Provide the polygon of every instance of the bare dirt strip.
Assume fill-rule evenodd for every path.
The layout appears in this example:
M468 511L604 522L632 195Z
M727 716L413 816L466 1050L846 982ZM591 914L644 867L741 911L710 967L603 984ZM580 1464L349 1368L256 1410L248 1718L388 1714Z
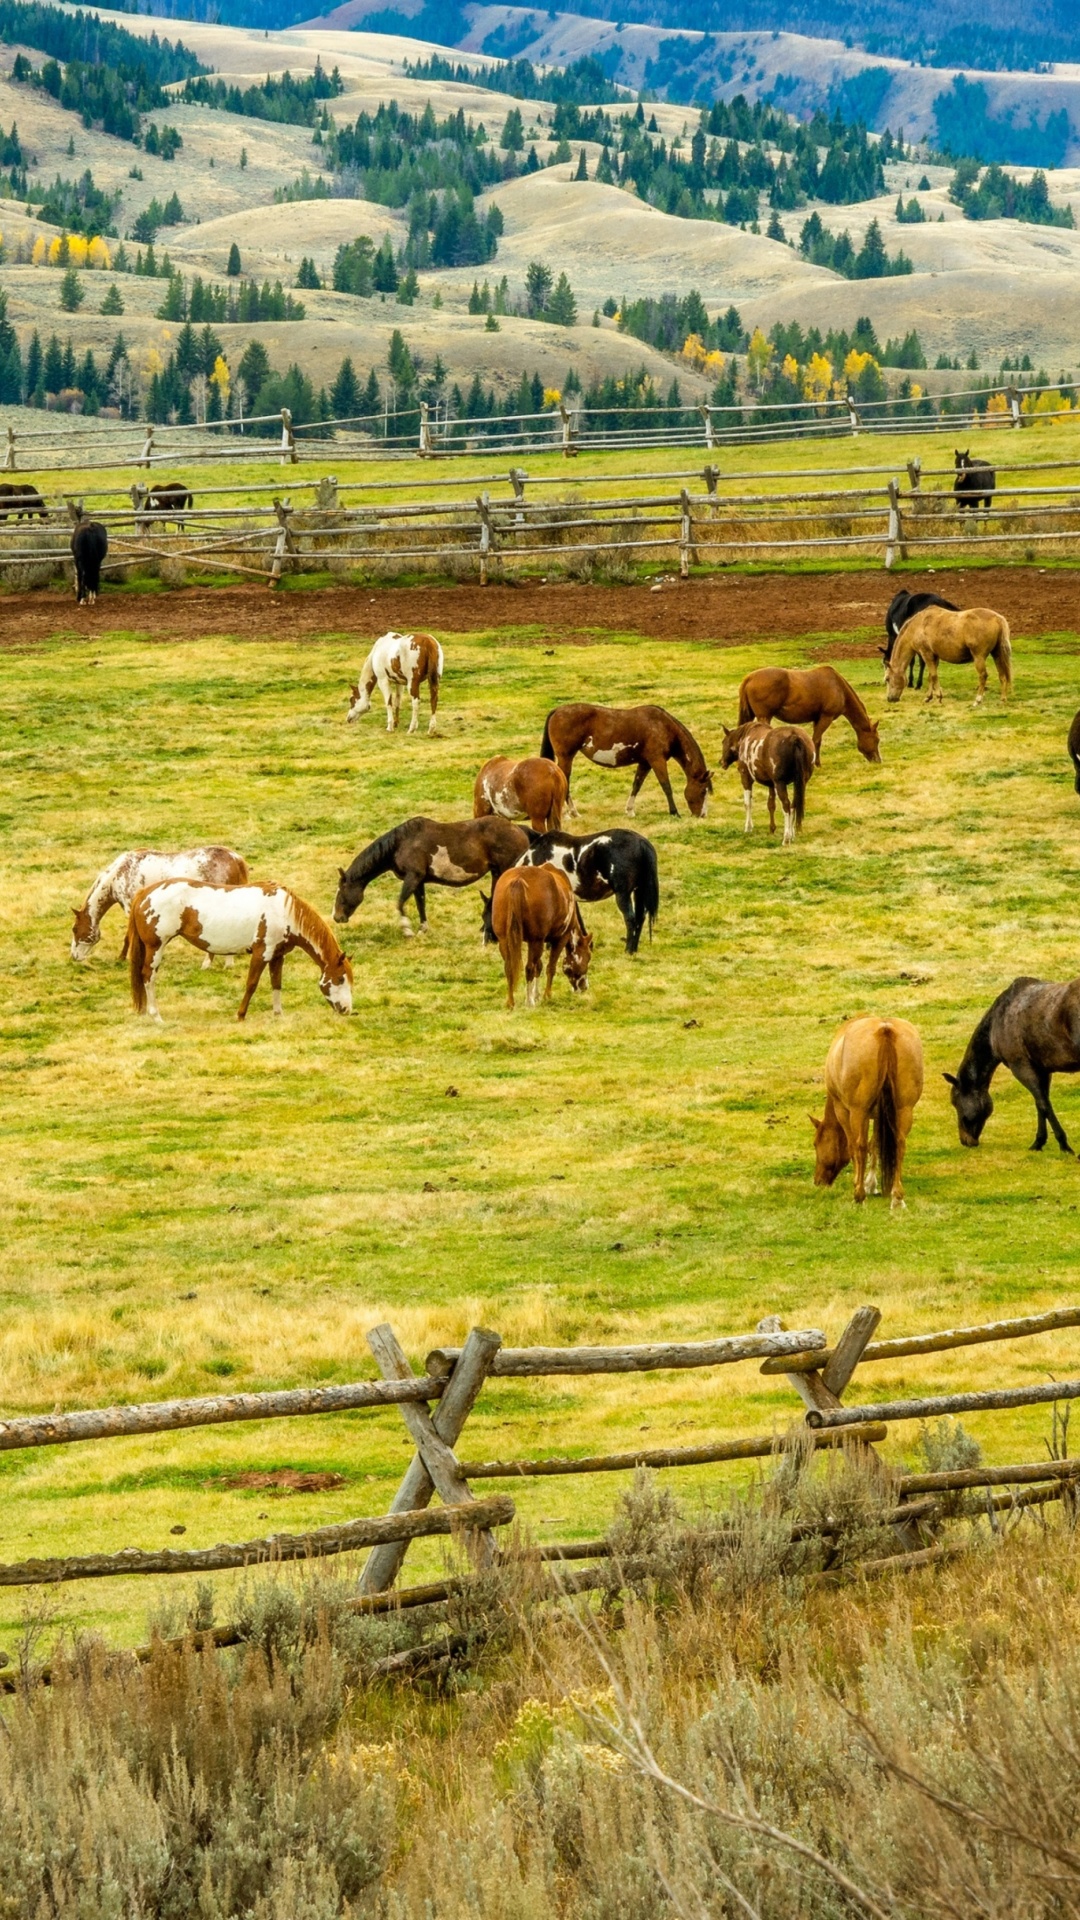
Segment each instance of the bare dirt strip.
M267 644L353 634L361 642L390 629L462 633L527 628L537 640L587 644L593 635L627 633L663 640L689 640L730 647L751 640L878 631L895 587L930 588L961 605L990 605L1008 618L1015 634L1038 634L1077 628L1080 571L997 568L889 576L882 570L836 574L733 576L665 582L659 590L646 585L611 586L568 583L374 588L337 587L300 592L267 590L257 586L191 587L152 593L106 593L93 607L77 608L70 592L46 591L0 600L0 649L21 648L57 638L95 640L122 629L158 644L221 635Z

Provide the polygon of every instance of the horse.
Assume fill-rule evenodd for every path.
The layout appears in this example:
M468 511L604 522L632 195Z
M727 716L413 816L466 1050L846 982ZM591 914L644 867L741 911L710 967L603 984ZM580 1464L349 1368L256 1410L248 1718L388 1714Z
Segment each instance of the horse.
M138 523L146 531L151 516L163 521L172 518L178 529L183 530L185 523L183 515L194 508L193 494L184 482L175 480L148 487L136 483L131 487L130 492Z
M403 634L390 631L375 642L361 670L359 682L352 687L347 722L352 723L371 709L371 692L377 684L385 703L388 731L394 731L398 724L402 688L409 687L412 712L408 733L418 731L421 688L427 683L430 700L429 734L435 733L439 690L444 667L443 649L431 634Z
M952 611L959 611L955 604L939 596L929 593L914 594L902 588L894 596L887 610L885 618L886 644L882 651L884 668L886 673L900 629L914 614L930 606L936 606ZM925 662L920 655L914 655L908 665L908 686L921 691L925 670Z
M977 607L955 612L932 606L912 617L900 631L887 672L887 701L894 704L903 696L906 670L913 655L919 653L929 668L929 690L926 703L943 699L938 672L939 662L955 663L974 662L979 685L973 705L981 705L987 686L987 661L993 657L998 670L1002 701L1006 700L1013 684L1010 629L1006 618L990 609Z
M1067 748L1075 770L1075 790L1080 795L1080 711L1074 718L1070 727L1067 744Z
M83 905L73 909L74 919L71 946L71 959L84 962L100 939L100 925L106 913L116 904L128 915L135 895L145 887L171 879L204 880L220 886L245 884L249 877L247 864L239 854L224 846L203 846L172 853L132 850L120 854L98 874ZM121 962L128 956L127 930L119 958ZM204 965L211 965L208 954Z
M38 490L29 482L0 484L0 522L6 523L10 515L14 514L16 521L37 517L44 521L48 521L48 511L44 501Z
M722 770L737 762L744 791L745 822L744 830L748 835L752 830L753 787L756 782L768 788L770 833L775 832L775 808L778 795L784 815L783 846L794 843L797 828L803 824L806 787L815 765L813 748L807 736L794 727L772 727L766 722L750 722L729 730L725 728L720 764ZM793 797L789 799L788 784L793 787Z
M1031 1151L1041 1151L1046 1144L1048 1123L1063 1154L1073 1152L1049 1099L1052 1073L1080 1071L1080 977L1062 985L1024 976L1016 978L996 999L975 1028L956 1075L944 1074L958 1118L960 1143L976 1148L994 1105L988 1089L998 1065L1004 1065L1031 1094L1036 1106L1037 1128Z
M129 976L135 1010L160 1021L155 995L155 978L165 947L179 935L206 955L248 952L251 956L245 989L236 1018L242 1022L265 967L270 969L274 1015L282 1014L281 985L285 955L299 947L320 967L319 989L335 1011L346 1016L352 1009L352 967L329 926L315 910L287 888L270 885L216 886L208 882L172 879L144 888L134 897L129 918Z
M645 837L625 828L585 836L556 833L541 836L518 861L519 867L550 865L564 873L578 898L591 903L615 897L626 926L625 951L636 955L647 919L651 936L660 901L656 848ZM485 914L485 937L490 923L489 910Z
M867 1173L870 1122L874 1127L872 1158L876 1163L882 1191L889 1193L891 1211L904 1207L902 1173L907 1140L923 1087L923 1053L918 1030L903 1018L885 1021L866 1015L846 1023L834 1037L825 1064L826 1105L822 1120L810 1116L816 1143L815 1186L831 1186L848 1163L854 1162L854 1201L860 1205L876 1187L874 1172Z
M623 709L573 703L552 710L546 720L540 750L542 758L555 760L566 777L568 793L573 760L579 751L598 766L619 767L634 765L637 769L625 811L633 817L636 799L651 770L666 796L670 816L679 816L668 775L668 760L675 759L686 772L685 800L694 817L704 817L713 781L700 748L687 727L663 708L649 705ZM568 808L575 818L579 812L571 798Z
M474 786L474 819L497 813L506 821L526 817L534 831L539 833L561 829L563 809L568 805L567 779L560 769L541 758L531 757L516 761L501 756L486 761L478 774Z
M761 669L749 674L740 685L738 724L776 719L792 724L812 724L815 765L821 766L820 744L825 731L839 716L847 719L854 730L859 751L870 763L880 763L879 731L853 687L830 665L807 670Z
M994 470L985 460L973 459L969 450L954 450L954 462L956 473L953 490L958 514L967 510L977 514L981 506L988 516L996 486L996 475Z
M584 927L570 882L564 874L553 867L515 868L499 877L492 896L492 925L503 960L507 986L507 1008L515 1008L515 989L520 976L523 945L527 945L526 978L526 1003L530 1008L539 1005L539 981L545 946L548 950L547 978L543 998L550 999L555 971L560 958L572 989L578 993L587 990L593 940Z
M71 536L70 546L75 565L77 604L94 604L100 588L101 567L108 553L108 534L104 525L94 522L81 514L82 509Z
M333 912L334 923L345 924L359 905L371 880L391 870L403 880L396 907L402 932L411 937L414 932L404 912L409 900L414 898L419 917L419 932L427 931L425 884L465 887L491 871L497 878L529 850L530 834L501 817L487 817L449 826L421 816L414 816L380 836L357 854L349 869L339 869L339 885Z

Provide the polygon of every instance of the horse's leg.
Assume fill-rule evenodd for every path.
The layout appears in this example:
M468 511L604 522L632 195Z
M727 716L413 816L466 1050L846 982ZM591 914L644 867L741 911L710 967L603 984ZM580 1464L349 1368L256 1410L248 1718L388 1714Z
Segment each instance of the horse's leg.
M428 930L428 924L426 912L426 900L424 883L421 881L416 887L414 896L419 916L419 924L418 931L425 934Z
M821 743L824 733L832 723L832 719L836 716L819 714L812 731L812 738L814 750L814 760L817 767L821 767Z
M543 967L544 949L543 942L529 938L526 968L527 1003L530 1008L536 1008L540 1001L540 975Z
M398 898L397 909L402 932L408 937L412 937L413 931L405 912L408 901L422 888L422 882L416 873L410 873L405 876Z
M568 817L579 818L580 813L570 790L570 780L574 756L560 753L557 757L557 764L567 780L567 795L565 811Z
M543 997L545 1002L551 999L556 968L565 944L565 940L554 940L549 943L546 982Z
M744 768L740 767L740 771L744 790L744 833L749 834L753 831L752 813L753 809L753 779Z
M428 731L430 735L436 732L437 728L436 716L437 712L440 680L438 674L432 673L429 678L430 714Z
M1064 1130L1053 1109L1050 1099L1051 1076L1049 1072L1025 1061L1011 1067L1015 1077L1032 1095L1037 1111L1037 1128L1031 1151L1042 1151L1046 1143L1048 1124L1061 1151L1065 1153L1072 1152Z
M418 731L420 702L420 689L419 666L411 676L409 689L411 705L411 717L408 729L409 735Z
M854 1170L854 1199L857 1204L864 1203L867 1194L866 1169L868 1151L870 1110L854 1108L847 1111L846 1124Z
M281 1016L283 1012L282 997L282 980L284 957L283 951L277 951L270 960L269 968L272 992L272 1011L275 1016Z
M160 1023L161 1017L156 1002L155 982L157 970L161 962L165 945L160 945L151 955L147 949L143 963L143 974L146 997L147 1012L152 1019Z
M925 657L928 671L929 689L926 699L926 704L931 704L935 698L942 699L937 656L932 653Z
M988 677L985 657L976 657L974 661L978 684L978 689L973 705L978 706L982 704L987 689Z
M896 1156L896 1170L890 1197L890 1211L905 1209L905 1203L902 1177L908 1137L914 1119L914 1109L910 1107L902 1107L897 1109L896 1122L897 1141Z
M778 783L770 782L767 788L767 800L769 819L769 830L771 835L775 833L775 813L778 788ZM784 842L787 838L786 821L785 818ZM787 806L784 800L783 807L786 816Z
M794 843L796 836L794 805L788 793L786 782L777 782L777 788L784 813L784 828L782 845L789 845Z
M651 768L667 799L669 814L674 817L678 817L678 809L675 802L668 772L668 761L662 757L651 763Z
M264 950L258 942L252 950L246 986L237 1015L238 1021L244 1021L250 1003L267 963Z
M637 952L644 919L644 912L639 918L634 897L630 890L615 888L615 895L617 906L624 920L626 932L625 951L631 955Z
M628 817L634 817L636 799L650 771L649 763L641 762L637 766L630 794L627 801L625 811Z

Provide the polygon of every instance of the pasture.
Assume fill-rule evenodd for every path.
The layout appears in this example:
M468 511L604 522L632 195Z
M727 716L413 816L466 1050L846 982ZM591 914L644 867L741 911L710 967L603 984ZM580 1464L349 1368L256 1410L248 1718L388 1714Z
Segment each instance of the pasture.
M895 1333L1061 1304L1080 1245L1080 1169L1053 1149L1034 1158L1032 1100L1006 1076L995 1081L996 1111L977 1154L961 1150L945 1084L980 1013L1017 972L1065 980L1076 972L1077 801L1064 739L1080 698L1080 646L1063 577L1059 628L1014 632L1015 699L972 710L972 669L944 668L944 706L931 711L912 693L887 710L872 625L837 645L823 632L740 647L528 623L463 633L438 627L447 657L436 737L386 734L378 711L346 730L347 695L368 644L346 630L269 641L230 635L228 599L202 636L171 645L141 629L138 597L101 602L89 641L66 608L50 637L26 642L9 615L3 696L4 847L0 926L5 1151L0 1161L4 1310L0 1331L0 1400L4 1413L353 1378L371 1371L364 1329L390 1318L414 1359L482 1322L515 1342L705 1337L748 1329L768 1311L836 1333L855 1305L875 1300ZM478 890L429 889L427 938L401 938L392 878L375 883L342 939L355 967L354 1017L333 1017L302 954L285 964L285 1018L274 1022L265 981L242 1027L234 1019L245 975L171 946L159 977L160 1030L133 1016L114 913L88 966L69 960L70 917L99 868L123 848L223 840L328 915L339 869L368 840L411 813L468 818L475 772L491 753L536 753L546 712L559 701L662 702L691 726L713 767L747 670L812 664L832 653L882 725L882 766L867 766L843 721L827 733L797 846L744 832L737 774L718 775L707 819L669 818L654 780L641 791L634 825L658 846L663 902L654 940L628 959L614 902L584 911L597 942L587 997L558 980L551 1007L507 1014L498 951L481 949ZM384 1510L412 1446L391 1411L1 1455L0 1557L164 1544L178 1527L190 1546ZM718 1375L492 1385L467 1428L469 1457L664 1443L783 1427L796 1409L790 1391L749 1364ZM824 1055L839 1021L862 1011L904 1015L922 1030L928 1073L904 1168L908 1211L852 1206L850 1172L830 1191L814 1190L810 1112L821 1114ZM519 1511L543 1539L600 1531L626 1476L515 1488ZM142 1637L148 1585L117 1580L62 1590L55 1623L92 1622L125 1641ZM880 1396L991 1383L979 1351L875 1369ZM631 776L576 764L579 832L620 824ZM281 1500L224 1484L236 1474L287 1467L344 1473L345 1488ZM996 1424L1010 1459L1040 1451L1044 1411ZM1013 1378L1045 1379L1049 1348L1035 1340L1016 1353ZM368 635L394 623L394 598L356 609ZM1055 1103L1070 1134L1080 1133L1074 1089L1059 1081ZM2 1596L0 1645L17 1629L19 1596ZM992 1417L969 1425L1002 1458ZM719 1483L705 1468L678 1477L681 1488Z

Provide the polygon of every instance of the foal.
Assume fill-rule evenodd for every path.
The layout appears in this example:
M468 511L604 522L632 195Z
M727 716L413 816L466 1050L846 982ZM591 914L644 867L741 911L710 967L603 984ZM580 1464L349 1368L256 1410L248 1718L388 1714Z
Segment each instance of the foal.
M561 957L564 971L574 992L586 991L594 938L585 931L575 896L565 875L550 866L514 869L501 875L494 889L491 908L493 928L502 955L507 983L507 1008L513 1010L515 989L520 976L523 944L529 948L526 965L526 1005L536 1007L540 998L539 979L545 946L548 950L547 979L543 999L550 1000L556 967Z
M752 832L753 787L756 781L768 789L770 833L775 832L775 809L778 795L784 815L783 845L793 844L804 817L806 786L814 770L814 749L804 733L793 727L772 727L768 722L751 722L729 730L725 729L720 764L722 770L737 762L744 791L745 833ZM794 791L790 799L788 792L789 783Z

